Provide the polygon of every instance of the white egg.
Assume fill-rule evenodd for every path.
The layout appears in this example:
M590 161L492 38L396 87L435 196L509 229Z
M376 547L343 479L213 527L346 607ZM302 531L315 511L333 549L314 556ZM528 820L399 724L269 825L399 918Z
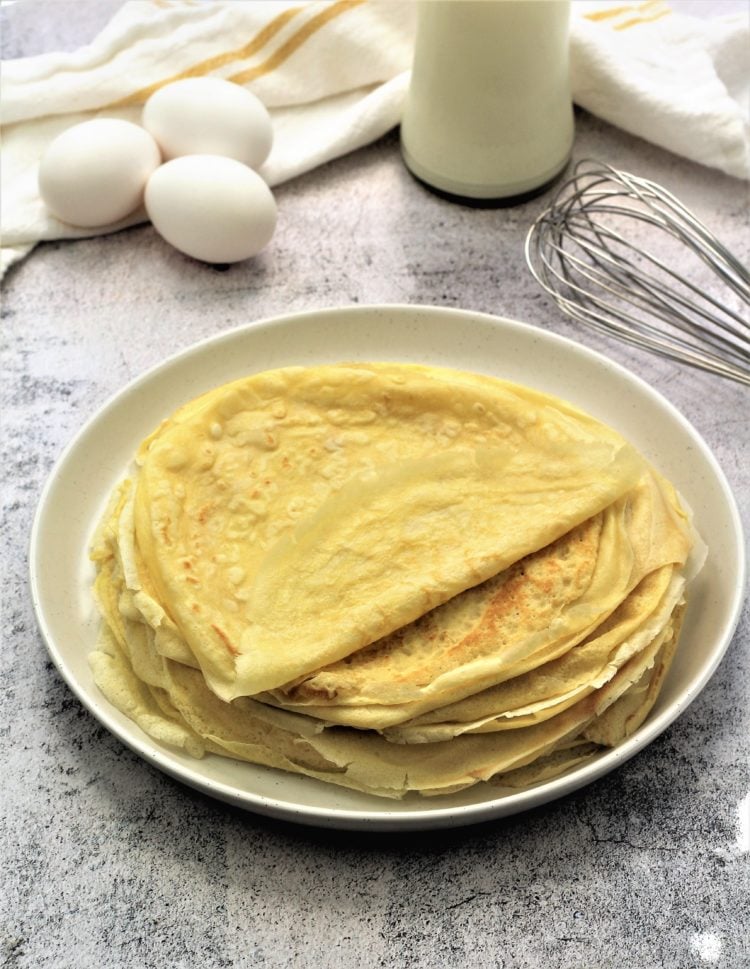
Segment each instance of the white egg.
M97 227L118 222L142 205L145 183L161 161L160 151L152 136L140 126L122 120L98 118L75 125L62 132L49 146L41 159L38 177L39 191L46 206L60 220L78 227Z
M260 166L271 150L273 135L271 120L263 103L252 93L238 84L214 77L188 78L171 83L156 91L145 104L141 122L153 136L167 159L193 154L213 154L233 158L253 168Z
M212 263L231 263L256 255L270 240L276 227L277 209L273 195L263 179L254 171L236 160L214 155L189 155L166 162L153 173L146 186L145 203L148 214L157 232L177 249L197 259Z

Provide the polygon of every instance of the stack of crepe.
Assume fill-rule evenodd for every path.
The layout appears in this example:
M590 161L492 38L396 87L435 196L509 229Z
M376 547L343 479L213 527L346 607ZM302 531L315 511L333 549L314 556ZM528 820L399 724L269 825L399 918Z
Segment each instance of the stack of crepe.
M482 782L513 788L539 783L622 741L643 722L655 701L677 643L694 532L673 488L619 434L561 400L490 377L417 365L360 363L271 370L220 387L183 406L142 443L132 475L117 488L95 538L96 592L104 622L91 663L97 684L108 699L153 738L194 755L216 754L297 773L380 796L439 795Z

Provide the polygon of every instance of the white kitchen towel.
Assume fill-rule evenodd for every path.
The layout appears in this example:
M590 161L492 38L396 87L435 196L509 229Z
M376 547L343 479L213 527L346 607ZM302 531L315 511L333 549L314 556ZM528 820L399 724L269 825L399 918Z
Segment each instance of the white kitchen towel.
M52 53L4 62L0 95L2 114L2 273L41 240L89 236L113 231L146 219L143 209L119 224L95 230L73 228L56 220L46 210L37 190L38 162L49 142L65 128L94 116L118 117L138 122L144 101L153 90L177 78L208 74L233 80L250 88L269 108L274 125L275 145L260 174L273 186L375 140L398 123L408 82L416 25L416 3L406 0L129 0L91 44L72 53ZM622 128L687 157L740 178L750 178L750 73L746 64L750 29L747 16L708 20L674 13L663 0L631 4L578 0L572 5L571 48L573 95L578 104Z
M571 41L571 76L574 101L583 108L625 130L690 159L739 178L750 179L750 3L743 12L726 17L698 17L674 11L662 0L631 4L606 3L599 0L578 0L573 6ZM684 2L680 9L691 9Z

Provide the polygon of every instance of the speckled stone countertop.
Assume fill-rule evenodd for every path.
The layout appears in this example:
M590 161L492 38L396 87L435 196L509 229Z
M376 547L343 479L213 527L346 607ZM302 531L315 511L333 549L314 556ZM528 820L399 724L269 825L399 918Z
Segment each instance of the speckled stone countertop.
M386 302L464 307L528 321L596 348L642 376L682 411L708 442L734 489L746 522L750 497L748 394L733 384L685 369L577 327L544 300L523 264L522 241L544 198L511 209L477 210L455 206L426 192L407 174L400 159L397 133L277 189L280 225L272 245L257 259L220 273L168 249L146 225L98 239L42 245L9 273L3 286L2 467L3 482L2 845L0 966L22 969L137 967L391 967L604 969L750 966L748 736L750 732L750 667L748 610L718 671L698 699L656 741L614 773L575 794L520 816L448 832L403 835L324 832L266 819L206 798L163 775L125 748L84 709L53 668L36 627L27 581L28 533L42 485L61 450L87 418L128 381L180 348L245 321L316 307ZM575 155L596 157L667 184L736 251L748 253L748 186L648 145L585 114L578 114ZM117 3L25 0L2 10L5 57L76 47L103 26Z

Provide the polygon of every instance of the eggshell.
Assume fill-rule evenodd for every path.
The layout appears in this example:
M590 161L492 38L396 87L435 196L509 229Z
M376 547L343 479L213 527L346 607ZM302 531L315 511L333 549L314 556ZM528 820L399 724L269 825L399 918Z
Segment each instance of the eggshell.
M155 92L145 104L141 122L153 136L167 159L193 154L215 154L235 159L253 168L260 166L271 150L273 135L271 120L263 103L252 93L238 84L214 77L199 77L180 80L167 85Z
M46 206L58 219L78 227L97 227L118 222L142 205L145 183L161 161L160 151L152 136L140 126L118 119L98 118L75 125L62 132L49 146L41 159L38 177L39 191Z
M236 160L214 155L189 155L166 162L153 173L146 186L145 203L148 214L158 233L168 242L183 253L210 263L230 263L248 258L258 253L270 240L276 227L277 209L272 193L261 177L251 169Z

